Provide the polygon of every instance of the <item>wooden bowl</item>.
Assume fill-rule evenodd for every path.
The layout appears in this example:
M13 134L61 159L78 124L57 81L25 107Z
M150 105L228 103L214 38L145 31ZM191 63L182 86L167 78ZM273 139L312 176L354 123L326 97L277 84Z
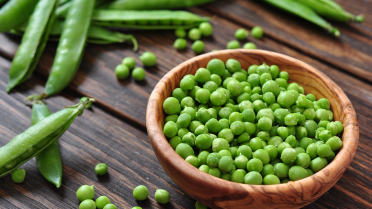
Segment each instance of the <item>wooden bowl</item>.
M211 208L232 208L236 209L243 208L300 208L313 202L331 188L340 178L351 162L357 149L359 138L359 127L355 111L350 101L342 90L329 78L319 71L305 63L294 58L277 53L261 50L223 50L198 56L182 63L165 75L156 86L148 101L146 122L149 137L156 156L167 173L179 187L193 198ZM164 121L164 113L162 107L163 101L172 94L173 89L177 88L182 77L188 74L194 74L198 68L205 67L212 58L218 58L225 62L231 57L241 62L243 70L254 64L260 65L264 62L269 65L277 65L281 71L287 71L290 75L290 82L296 82L304 87L306 93L313 93L318 99L325 97L330 101L335 120L341 121L344 127L342 148L333 161L326 167L314 175L298 181L291 181L285 184L273 185L250 185L231 182L207 174L190 165L172 149L162 132Z

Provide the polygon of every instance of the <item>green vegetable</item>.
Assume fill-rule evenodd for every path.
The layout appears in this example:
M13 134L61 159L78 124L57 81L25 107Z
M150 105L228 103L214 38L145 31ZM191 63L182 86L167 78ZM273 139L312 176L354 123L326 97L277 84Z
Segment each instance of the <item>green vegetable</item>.
M136 63L134 59L135 58L129 57L127 57L123 59L122 64L125 65L131 70L135 68Z
M293 14L298 16L311 22L325 29L330 33L331 33L336 36L340 36L340 33L338 29L333 27L326 21L322 18L312 9L299 1L295 0L283 0L279 1L275 0L264 0L264 2Z
M58 142L58 140L56 140L53 142L35 157L36 158L36 162L40 172L44 177L46 179L53 184L58 188L60 188L62 181L62 162ZM51 114L45 103L38 99L40 98L36 98L33 102L32 112L31 119L31 125L34 125L43 119ZM82 103L86 103L86 101L81 101Z
M341 22L349 22L353 21L361 23L365 20L365 16L361 15L356 16L346 11L336 2L332 0L297 0L312 9L317 13L322 16L329 19Z
M23 35L21 43L18 49L12 62L12 65L9 74L9 80L8 85L6 91L8 92L16 86L25 81L31 74L35 68L43 51L49 35L50 30L52 26L54 19L55 10L57 6L57 0L40 0L36 5L35 9L30 18L29 23L25 30L25 34ZM1 13L0 15L0 22L4 23L1 19ZM19 3L20 5L23 3Z
M130 72L129 68L125 65L122 64L118 65L115 69L115 73L118 79L122 80L127 78L129 76Z
M214 1L215 0L181 0L183 1L175 0L159 0L155 1L141 0L116 0L118 1L109 2L101 7L104 8L108 9L125 10L149 10L170 9L175 9L179 8L195 6L203 4Z
M140 11L118 10L108 10L96 9L93 14L92 19L94 25L113 27L135 28L140 29L186 29L198 27L200 23L209 21L210 18L204 18L192 13L185 11L155 10L157 11Z
M187 41L183 38L179 38L177 39L176 39L173 45L174 47L175 48L179 50L183 50L183 49L187 48Z
M197 28L194 28L190 30L188 34L189 39L193 40L194 41L198 40L200 39L202 34L201 30Z
M247 43L243 45L243 49L257 49L257 47L254 43L250 42Z
M207 209L207 206L206 206L199 202L196 202L195 207L195 209Z
M199 54L203 52L205 48L205 45L203 41L199 40L195 41L192 45L192 50L197 54Z
M166 190L162 189L157 189L155 193L155 197L156 201L162 204L165 204L169 202L170 200L170 196L168 192Z
M242 28L238 29L235 33L235 37L239 40L245 40L247 37L249 33L248 31Z
M149 194L149 192L146 186L140 185L136 187L133 191L133 195L136 200L142 201L146 199L147 199L147 198Z
M229 41L226 46L227 49L236 49L240 48L240 43L236 40L231 40L233 41Z
M84 110L86 103L79 103L73 106L68 107L49 116L32 126L26 130L21 134L12 139L9 143L4 146L0 148L1 155L0 156L0 177L1 177L11 172L38 154L51 144L51 143L59 138L67 129L77 116L82 114ZM94 99L90 99L91 101ZM34 147L38 149L34 149Z
M93 199L95 194L94 188L93 184L92 186L86 185L81 186L78 190L77 189L76 196L80 202L83 202L85 200L91 200Z
M139 68L135 68L132 73L133 78L137 81L143 81L145 79L146 75L145 70L143 68L137 67Z
M11 176L12 180L16 183L22 183L24 181L26 173L25 169L17 169L15 170L14 170Z
M36 5L39 1L37 0L11 0L13 1L8 1L0 10L0 32L5 32L10 30L10 29L18 27L20 25L29 18L29 17L33 12ZM51 2L52 3L55 1Z
M95 209L96 207L96 205L94 201L90 199L88 199L83 201L82 201L79 206L79 209Z
M102 209L107 205L111 203L111 201L105 196L101 196L97 198L95 202L96 206L98 209Z
M204 22L200 24L199 27L200 30L202 35L206 37L207 37L211 36L213 32L213 28L211 24L208 22Z
M95 168L95 173L100 176L104 175L106 174L108 170L108 166L104 163L100 163L96 165Z
M95 2L90 0L72 0L72 5L66 17L65 24L61 36L54 62L47 82L45 86L45 93L49 96L56 94L63 90L73 79L77 71L81 61L86 42L91 19L92 14Z
M148 52L144 52L139 58L143 64L144 66L149 67L155 66L157 62L157 58L154 53Z
M117 209L117 207L113 204L108 204L102 209ZM139 207L133 207L135 208L131 208L134 209L143 209Z
M259 26L256 26L252 28L251 33L252 37L256 38L257 39L261 39L264 33L263 29Z

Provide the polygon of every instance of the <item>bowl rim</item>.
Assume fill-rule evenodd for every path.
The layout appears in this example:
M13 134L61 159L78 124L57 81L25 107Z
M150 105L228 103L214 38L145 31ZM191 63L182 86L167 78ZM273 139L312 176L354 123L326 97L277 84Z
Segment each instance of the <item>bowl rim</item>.
M175 167L178 168L182 167L183 169L198 175L202 178L206 180L208 184L228 185L228 187L234 187L239 186L250 192L254 192L258 189L269 190L273 192L278 191L285 191L292 190L298 186L303 187L311 182L318 181L325 179L330 175L329 168L339 165L344 166L341 173L340 172L334 177L338 179L332 183L326 191L332 187L342 175L350 164L355 154L359 140L359 127L355 111L350 101L341 88L337 85L327 76L318 70L300 60L279 53L263 50L258 50L238 49L236 50L223 50L207 53L187 60L177 66L167 73L158 83L155 87L150 96L148 103L146 115L146 124L151 144L157 157L161 163L165 161ZM268 185L250 185L242 183L237 183L221 179L205 173L197 168L188 163L173 150L162 131L162 127L160 127L161 121L159 121L159 101L162 108L162 101L157 100L162 94L166 99L169 95L162 89L166 87L175 89L171 87L179 84L172 84L172 80L177 74L181 70L187 66L204 59L209 59L216 58L224 54L233 54L235 53L241 53L249 55L271 56L275 56L281 59L284 59L290 62L296 63L296 68L305 68L310 71L323 81L327 87L339 97L344 112L340 112L340 116L343 115L342 122L344 126L344 130L342 138L343 142L343 146L332 162L318 172L313 175L297 181L290 181L284 184ZM168 158L164 159L159 159L159 152L167 153ZM322 195L325 192L321 192L314 200ZM165 115L161 107L160 112ZM169 174L166 168L162 165L167 172ZM192 174L183 174L187 176ZM212 179L211 182L207 180Z

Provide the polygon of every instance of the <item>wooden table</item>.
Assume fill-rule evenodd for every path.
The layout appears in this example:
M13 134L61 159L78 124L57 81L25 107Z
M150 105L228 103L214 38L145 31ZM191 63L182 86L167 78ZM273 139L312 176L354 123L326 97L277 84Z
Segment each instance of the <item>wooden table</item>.
M172 31L129 31L137 38L141 49L136 53L126 44L98 45L87 45L79 71L71 85L61 93L47 100L48 106L53 112L78 102L81 96L90 96L97 100L92 110L88 110L72 124L68 131L61 137L60 142L64 168L62 188L57 189L43 178L32 160L21 167L27 170L26 180L21 184L13 183L9 175L0 180L0 208L77 208L79 203L75 196L76 190L83 184L95 185L96 197L106 195L120 208L130 208L137 205L146 208L194 208L195 201L177 187L164 171L153 152L146 133L145 116L147 101L152 90L161 77L178 64L195 56L190 47L186 51L178 52L172 46L175 39ZM368 0L336 0L348 11L358 14L365 13L366 21L362 24L334 24L342 33L341 37L335 38L327 34L321 29L306 21L264 5L258 1L246 0L222 0L200 7L188 9L200 15L212 17L214 32L212 38L202 38L206 45L206 52L216 49L224 49L228 41L233 40L235 30L242 27L249 29L257 25L262 26L266 32L263 40L248 39L256 44L258 48L282 53L304 61L326 74L342 88L352 102L357 113L360 125L360 146L351 165L332 189L306 208L372 208L372 120L372 2ZM5 93L11 61L20 42L20 38L7 34L0 34L0 142L1 146L30 126L31 109L22 102L29 95L42 93L54 57L57 43L49 43L32 77L9 94ZM159 60L156 67L146 69L147 76L145 82L135 82L132 78L122 81L116 79L114 69L124 57L130 56L136 58L137 66L141 66L138 57L145 51L155 52ZM146 185L150 192L149 200L138 202L132 197L132 188L141 184ZM167 189L171 196L171 203L166 205L158 205L154 198L154 191L159 188ZM109 167L109 173L102 177L97 177L94 172L94 165L104 161Z

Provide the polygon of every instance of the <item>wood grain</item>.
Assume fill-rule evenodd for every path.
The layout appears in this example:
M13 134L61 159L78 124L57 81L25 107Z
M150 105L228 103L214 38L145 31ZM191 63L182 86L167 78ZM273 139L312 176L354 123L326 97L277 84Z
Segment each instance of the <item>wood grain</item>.
M217 52L209 53L189 60L179 65L164 76L156 86L149 99L146 124L150 140L155 153L162 166L179 187L195 199L212 208L299 208L309 204L329 190L340 178L350 164L355 154L359 140L359 127L355 111L350 101L341 89L327 76L301 61L276 53L259 50L224 50ZM195 74L196 70L202 67L206 67L209 61L215 58L220 59L225 62L230 58L238 60L241 64L243 69L247 69L250 65L266 63L270 65L276 64L282 70L287 71L290 75L290 82L296 82L304 87L306 93L312 92L317 98L326 98L330 101L335 120L339 120L344 126L343 139L343 147L332 162L326 167L312 176L301 180L278 185L262 186L257 186L234 183L211 176L199 170L188 163L172 149L162 132L164 124L164 115L162 107L163 101L172 94L173 89L177 88L182 77L188 74Z

